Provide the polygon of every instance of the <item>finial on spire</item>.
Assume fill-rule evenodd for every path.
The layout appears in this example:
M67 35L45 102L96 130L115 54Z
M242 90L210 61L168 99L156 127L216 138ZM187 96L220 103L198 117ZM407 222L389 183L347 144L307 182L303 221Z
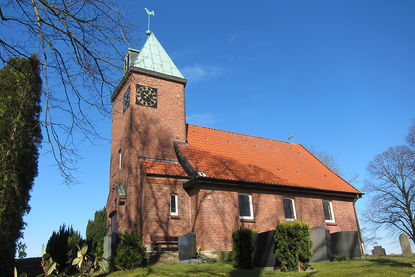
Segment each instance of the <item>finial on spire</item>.
M153 17L155 14L153 9L153 11L149 11L146 7L145 9L148 15L148 28L146 32L147 35L150 35L151 34L150 27L150 18L151 14Z

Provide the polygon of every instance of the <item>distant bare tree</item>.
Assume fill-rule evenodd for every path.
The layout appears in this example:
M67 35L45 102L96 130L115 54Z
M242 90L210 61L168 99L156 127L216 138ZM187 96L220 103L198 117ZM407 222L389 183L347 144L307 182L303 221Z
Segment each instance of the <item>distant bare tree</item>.
M377 243L377 240L382 239L377 236L376 231L375 231L370 228L361 228L361 231L362 239L366 255L369 251L369 246L378 244Z
M413 167L415 160L415 152L407 146L399 146L390 148L382 154L376 156L374 160L369 163L368 171L372 179L367 182L366 191L370 193L372 201L368 209L368 219L373 223L379 226L383 226L393 232L398 231L407 234L415 244L414 200L415 196L415 172Z
M412 125L409 130L409 133L407 137L407 141L411 147L415 148L415 120L414 120Z
M307 150L311 153L318 159L326 166L332 171L338 175L338 176L342 177L343 174L340 168L337 163L336 159L331 155L325 152L321 152L316 150L314 146L309 146L308 145Z
M125 51L125 43L126 34L131 32L116 1L98 0L3 0L0 6L0 60L4 63L12 56L29 57L31 53L39 51L43 70L43 77L44 91L42 100L44 117L42 123L46 134L44 136L49 144L60 171L66 183L74 181L73 170L77 168L78 154L77 145L86 140L92 142L101 135L96 128L97 115L108 115L110 110L108 99L121 74L113 71L122 69L122 55Z

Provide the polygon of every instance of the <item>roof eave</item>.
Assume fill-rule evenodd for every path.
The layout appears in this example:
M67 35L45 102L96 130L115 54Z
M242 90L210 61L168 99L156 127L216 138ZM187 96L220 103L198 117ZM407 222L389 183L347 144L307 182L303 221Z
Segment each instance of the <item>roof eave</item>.
M341 197L345 197L354 199L358 199L362 197L363 193L327 190L312 188L299 187L283 185L266 183L262 183L246 181L233 180L227 179L223 179L208 177L194 177L188 181L183 184L183 188L187 190L198 184L215 184L226 185L234 187L240 187L253 189L258 190L272 190L282 192L300 193L304 193L316 195L321 195L321 194Z
M181 179L188 180L192 178L193 177L188 176L178 175L165 174L155 173L146 173L145 172L146 176L151 177L168 178L177 179Z

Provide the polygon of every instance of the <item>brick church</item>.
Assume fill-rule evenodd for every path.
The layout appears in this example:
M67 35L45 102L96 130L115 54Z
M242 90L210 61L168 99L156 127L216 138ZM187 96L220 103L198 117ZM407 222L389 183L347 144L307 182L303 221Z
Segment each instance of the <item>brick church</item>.
M320 226L327 228L331 233L343 231L360 231L354 203L363 194L329 169L301 145L199 126L186 124L185 103L185 87L187 82L152 32L140 51L129 49L125 59L124 75L113 95L112 131L109 192L107 207L109 233L131 231L141 234L148 248L156 238L176 237L193 231L196 235L197 245L208 251L226 251L232 249L232 231L241 227L254 227L260 232L274 229L277 223L302 219L308 222L311 227Z

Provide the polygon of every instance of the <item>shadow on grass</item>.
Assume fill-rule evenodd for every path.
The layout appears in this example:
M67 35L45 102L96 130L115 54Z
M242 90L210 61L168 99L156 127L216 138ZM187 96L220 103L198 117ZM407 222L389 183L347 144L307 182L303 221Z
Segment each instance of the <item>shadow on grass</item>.
M375 263L379 263L378 264L383 266L398 267L413 267L413 263L409 262L396 261L391 259L385 258L378 258L374 259L368 259L367 261ZM415 264L415 259L414 262Z
M320 271L314 271L312 272L308 273L310 274L305 275L306 277L313 276L313 275L318 273Z
M240 269L234 268L229 274L230 277L237 277L252 276L257 277L255 276L260 276L262 271L260 270L256 270L250 269L252 270L246 269Z

